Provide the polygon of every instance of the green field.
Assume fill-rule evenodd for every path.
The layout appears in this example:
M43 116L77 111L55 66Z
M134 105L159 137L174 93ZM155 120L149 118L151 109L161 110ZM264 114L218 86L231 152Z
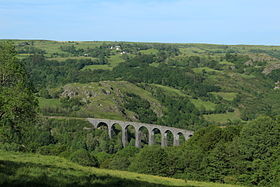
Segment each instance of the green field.
M210 92L214 95L217 95L222 97L224 99L228 101L232 101L236 98L237 94L238 93L230 92Z
M158 50L154 49L149 49L145 50L141 50L140 52L144 54L154 54L158 52Z
M49 60L64 61L69 59L70 60L86 60L91 59L89 60L94 60L97 58L89 57L80 56L78 57L60 57L48 58Z
M191 101L195 106L197 109L201 110L203 108L208 111L214 111L216 106L217 105L209 101L203 101L199 99L191 99Z
M242 120L240 118L240 113L237 109L235 112L230 112L223 114L216 114L204 115L204 118L208 121L216 123L222 123L220 124L226 123L230 121Z
M97 70L95 69L104 70L111 70L113 67L109 65L87 65L89 66L85 66L82 70L82 71L87 70Z
M60 101L58 100L60 99L47 99L40 97L38 97L39 105L40 108L49 107L60 107L61 105Z
M169 178L135 173L123 171L100 169L92 167L84 167L66 160L66 159L54 156L44 156L36 154L27 153L9 152L0 151L0 185L3 186L13 185L40 186L67 186L71 185L80 186L149 186L175 186L210 187L238 187L235 185L228 185L224 184L200 182Z
M220 72L222 71L217 70L207 67L202 67L200 68L193 68L192 70L196 73L200 73L204 71L207 72L217 72L215 73Z
M122 55L121 54L117 54L117 55L110 56L109 61L108 59L109 63L110 64L98 65L92 65L86 66L81 70L93 70L97 69L106 70L111 70L115 67L120 63L124 62L124 61L121 57Z
M152 85L160 88L167 92L171 95L175 95L173 94L181 96L186 96L186 94L185 94L180 90L170 87L157 84L152 84Z

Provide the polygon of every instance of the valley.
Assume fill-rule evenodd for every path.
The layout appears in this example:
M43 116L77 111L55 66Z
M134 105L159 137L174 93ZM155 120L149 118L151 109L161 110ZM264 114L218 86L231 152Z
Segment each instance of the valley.
M275 186L279 185L279 174L280 96L279 84L280 78L280 46L221 45L124 42L87 42L69 41L65 42L42 40L3 40L0 49L0 86L0 185L34 184L53 185L57 182L63 185L97 185L112 186L116 185L165 186Z

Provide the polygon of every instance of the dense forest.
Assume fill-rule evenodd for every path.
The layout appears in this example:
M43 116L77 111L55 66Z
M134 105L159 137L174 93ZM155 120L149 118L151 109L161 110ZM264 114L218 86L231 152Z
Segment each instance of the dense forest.
M6 41L0 46L0 151L29 152L62 157L84 166L121 170L192 180L258 186L280 186L280 139L279 81L277 74L278 70L275 64L279 63L279 50L271 49L259 50L235 46L205 46L186 44L104 43L81 46L81 44L70 42L64 45L46 41L15 41L14 45ZM121 133L118 127L114 129L113 138L109 139L106 128L91 129L89 123L83 118L98 117L157 124L195 130L195 135L186 142L182 141L180 146L163 148L158 145L147 146L147 132L143 132L142 149L133 147L135 136L133 129L128 132L129 146L123 148L121 142ZM6 177L4 166L0 165L0 174ZM160 134L156 133L156 143L160 138ZM56 50L49 49L50 46L56 46ZM38 43L46 45L39 48Z

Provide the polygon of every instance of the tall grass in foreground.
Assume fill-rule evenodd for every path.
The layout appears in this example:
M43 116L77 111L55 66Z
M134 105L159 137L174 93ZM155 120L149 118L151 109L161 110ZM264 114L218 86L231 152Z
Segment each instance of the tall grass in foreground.
M44 156L36 154L27 153L9 152L0 151L0 186L12 186L16 185L27 186L75 186L135 186L177 186L210 187L236 187L236 185L231 185L212 183L190 181L154 176L122 171L99 169L91 167L84 167L66 160L62 158L53 156Z

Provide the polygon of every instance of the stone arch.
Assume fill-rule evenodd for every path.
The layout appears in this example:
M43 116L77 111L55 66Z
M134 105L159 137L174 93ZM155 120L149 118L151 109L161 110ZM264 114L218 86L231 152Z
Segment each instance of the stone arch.
M96 128L99 128L107 131L108 135L110 139L112 138L111 131L111 125L108 123L101 121L97 123Z
M106 126L108 129L109 125L105 122L100 121L99 123L98 121L96 128L101 128Z
M161 145L161 139L162 135L161 132L162 130L160 128L154 127L150 129L149 132L149 145L155 145L153 144Z
M149 129L145 126L138 126L140 127L136 128L137 129L135 133L135 146L140 148L144 146L144 145L149 143Z
M115 137L121 141L122 139L122 128L121 124L117 123L113 123L111 126L111 137Z
M122 126L122 139L123 147L125 147L130 144L133 144L133 141L135 145L135 142L134 142L137 136L135 135L138 134L138 130L134 125L130 124L126 124Z
M112 135L115 136L122 132L122 126L118 123L113 123L112 126Z
M162 141L161 143L162 147L168 146L172 146L174 143L174 138L175 140L174 134L175 133L170 130L168 128L167 131L166 129L162 135Z
M174 143L175 146L183 144L186 140L186 139L183 133L182 132L178 132L177 135L177 140L176 141L178 142Z

